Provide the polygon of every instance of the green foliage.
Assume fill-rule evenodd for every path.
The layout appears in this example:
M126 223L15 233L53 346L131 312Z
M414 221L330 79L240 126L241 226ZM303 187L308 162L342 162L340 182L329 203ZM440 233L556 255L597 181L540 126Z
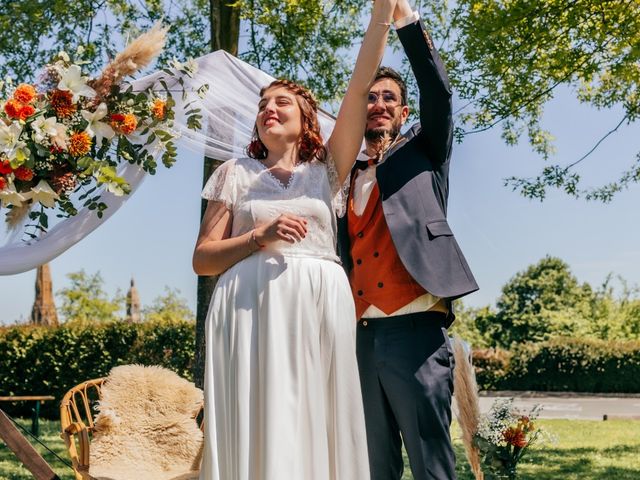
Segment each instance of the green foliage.
M145 321L158 322L176 322L195 321L195 316L189 307L185 298L180 296L180 290L166 287L163 295L156 297L151 305L143 309L143 313Z
M553 135L541 126L545 106L559 86L568 87L580 102L601 109L620 108L623 112L621 119L603 139L623 125L633 123L639 119L640 71L637 67L640 57L640 3L634 0L613 0L604 2L549 0L532 1L463 0L457 2L451 12L446 55L451 65L452 84L466 103L459 116L466 131L458 130L458 136L484 131L501 123L503 140L508 144L515 144L524 136L532 149L546 160L554 154ZM571 195L606 201L620 189L640 180L640 168L637 161L631 170L622 173L618 182L591 190L580 189L580 176L575 167L589 155L579 159L547 167L534 179L510 178L506 183L527 197L543 199L548 188L557 188ZM594 138L587 146L596 148L600 142Z
M104 281L99 272L92 275L88 274L83 270L66 274L70 281L70 285L57 291L57 295L61 300L59 311L66 321L81 324L92 322L99 322L112 321L118 318L117 312L119 312L123 303L123 298L118 293L111 301L104 290Z
M526 138L533 151L548 160L554 155L553 135L542 127L543 110L560 86L574 93L577 100L598 109L621 108L623 116L602 139L591 139L589 153L580 159L549 165L535 178L508 178L505 183L527 197L544 199L549 188L559 188L567 194L607 202L621 190L640 180L640 154L616 181L591 189L581 188L578 166L611 133L638 120L640 83L640 2L627 0L612 0L605 2L548 0L532 1L460 0L450 5L444 0L418 0L416 4L433 36L448 67L452 85L463 104L457 112L457 139L501 125L503 141L511 146ZM210 41L209 7L220 8L222 0L187 0L134 2L130 0L109 0L97 4L91 0L61 1L22 0L0 4L0 78L11 72L19 81L35 79L35 71L58 50L84 46L84 56L88 62L113 56L122 42L161 19L170 28L167 48L159 63L163 66L172 56L195 57L208 52ZM287 0L238 0L232 4L243 20L241 29L246 49L239 56L276 76L285 77L307 84L323 100L336 105L346 86L352 62L352 44L362 36L361 22L371 7L366 0L345 0L338 2ZM405 77L415 86L405 62Z
M174 55L187 57L201 55L207 51L208 40L202 32L208 32L208 0L175 0L168 4L159 0L140 2L125 0L107 0L103 2L95 2L91 0L79 0L71 2L63 0L53 0L46 2L38 0L0 2L0 79L11 73L19 81L33 81L37 76L37 69L43 66L59 50L75 51L78 46L84 47L84 59L91 63L113 57L126 39L134 37L161 19L170 29L166 52L161 59L162 65Z
M515 346L510 352L499 348L474 350L473 361L480 390L509 390L564 391L602 393L640 393L640 386L637 381L640 375L640 341L610 341L570 337L557 337L548 341L539 343L529 342Z
M502 288L502 293L497 302L497 314L488 320L492 323L487 327L493 331L491 336L499 346L508 346L514 342L532 341L533 342L545 340L554 335L587 333L579 330L584 326L592 291L588 284L579 284L566 263L557 258L547 256L524 271L517 274Z
M494 343L488 335L488 329L482 330L477 326L484 323L483 319L486 317L492 318L493 314L488 306L477 308L469 307L465 306L462 300L455 300L454 309L456 319L449 329L450 335L456 335L471 345L474 349L491 347Z
M557 335L577 335L587 333L586 327L592 290L587 283L580 285L565 262L556 257L546 257L517 274L502 288L502 293L496 302L497 312L476 318L479 327L497 346L508 347L513 343L542 341Z
M66 391L83 381L107 375L112 367L125 364L162 365L191 380L191 375L195 344L195 326L193 322L181 320L165 321L160 320L134 324L117 321L113 322L64 325L56 328L17 326L0 329L0 395L55 395L57 402L47 402L42 413L50 418L57 418L57 405ZM27 415L29 406L19 404L8 409L11 413Z
M495 385L499 389L547 391L564 391L610 393L640 393L640 341L607 341L591 339L567 338L560 337L541 343L530 343L519 345L513 350L507 365L505 376Z
M491 348L489 349L474 349L473 354L473 364L478 385L481 390L498 390L501 388L506 388L503 381L507 374L507 370L512 355L509 351L498 348Z
M370 3L362 0L345 0L338 2L327 2L320 0L299 1L295 0L242 0L236 3L241 9L241 16L245 21L245 27L248 32L248 49L241 56L250 63L275 75L304 83L315 92L319 99L327 101L337 100L342 97L353 67L353 60L347 55L355 40L362 37L361 18L364 9L367 13Z
M501 295L496 302L496 308L462 309L460 326L454 324L454 331L478 348L497 346L507 348L517 343L543 341L560 336L571 336L607 340L625 340L640 339L640 289L631 287L622 279L618 279L617 288L610 275L601 286L594 290L588 283L580 284L566 263L557 258L548 256L518 273L503 286Z
M79 0L71 3L58 0L44 3L38 0L26 0L0 5L0 79L11 73L19 81L33 81L37 76L36 69L42 67L60 48L72 51L82 45L84 59L95 66L114 55L126 40L149 28L153 23L160 20L170 28L165 53L159 58L159 65L164 66L174 56L181 58L196 57L209 52L210 30L209 5L217 3L204 0L189 0L133 2L129 0L110 0L96 4L90 0ZM305 83L313 89L321 100L336 100L344 91L351 69L352 60L347 54L354 40L362 35L359 18L362 8L370 3L363 0L347 0L339 2L276 0L242 0L233 4L244 20L243 31L248 33L247 51L241 52L241 57L276 76L285 77ZM189 121L197 123L199 118L194 117Z

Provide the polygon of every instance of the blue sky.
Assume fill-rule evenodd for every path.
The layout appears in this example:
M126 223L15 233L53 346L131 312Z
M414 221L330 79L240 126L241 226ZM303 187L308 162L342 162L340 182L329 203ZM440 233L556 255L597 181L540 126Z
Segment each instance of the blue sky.
M449 221L480 286L480 291L467 297L464 302L475 307L495 302L503 284L516 273L548 254L565 259L579 280L599 285L609 273L620 275L633 284L640 284L640 185L617 195L609 205L570 198L563 194L551 192L543 203L525 199L503 186L503 178L514 175L529 176L537 175L545 163L525 146L505 147L499 135L499 129L465 138L464 143L455 145L450 176ZM54 292L67 285L66 274L83 269L89 273L100 271L110 296L118 289L126 292L131 276L135 277L143 305L150 303L168 287L177 288L195 311L196 277L191 270L191 256L199 225L200 188L202 184L202 159L184 150L173 169L159 168L156 176L147 178L134 196L105 224L51 263ZM617 124L623 113L617 110L600 111L578 104L569 90L559 90L545 112L544 125L556 135L557 159L562 163L570 163L588 151L595 141ZM637 127L626 127L610 137L582 165L581 172L587 185L599 185L614 178L631 164L640 147L637 140ZM28 318L34 298L35 271L11 276L0 276L0 324ZM398 64L399 54L390 54L384 59L387 64Z

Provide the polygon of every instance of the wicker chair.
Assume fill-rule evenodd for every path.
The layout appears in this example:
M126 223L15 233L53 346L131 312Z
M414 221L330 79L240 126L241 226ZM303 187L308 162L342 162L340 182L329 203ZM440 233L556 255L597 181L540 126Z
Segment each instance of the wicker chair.
M90 443L94 425L95 404L101 397L101 387L107 377L86 381L74 387L66 393L61 402L60 408L62 437L65 443L72 461L72 467L74 471L76 480L89 480L93 478L89 475L90 457ZM201 418L204 405L196 417ZM201 420L201 429L203 425Z

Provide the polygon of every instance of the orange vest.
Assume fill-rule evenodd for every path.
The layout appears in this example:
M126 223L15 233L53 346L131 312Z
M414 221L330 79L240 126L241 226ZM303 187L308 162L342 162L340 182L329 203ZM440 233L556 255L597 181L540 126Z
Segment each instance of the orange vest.
M355 303L358 320L370 305L374 305L388 315L428 292L416 282L405 269L394 245L383 212L379 188L376 183L362 215L358 217L353 211L353 196L350 197L348 212L348 231L350 239L350 253L354 264L350 274L350 282Z

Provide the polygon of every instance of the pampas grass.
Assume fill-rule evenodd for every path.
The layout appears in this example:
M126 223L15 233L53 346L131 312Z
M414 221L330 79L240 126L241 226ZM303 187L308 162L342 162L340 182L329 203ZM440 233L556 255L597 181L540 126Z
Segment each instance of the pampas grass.
M462 342L458 337L453 344L455 362L454 379L454 389L457 408L456 415L462 431L462 438L467 458L476 480L484 480L484 475L481 469L481 464L479 450L473 440L478 428L480 419L478 391L475 375L470 359L465 350Z
M6 220L9 231L13 231L22 226L24 220L27 216L30 211L32 205L25 202L20 206L13 206L10 211L6 215L5 221Z
M138 37L133 41L109 63L100 76L93 82L92 86L96 91L98 100L109 94L112 86L119 83L122 79L141 70L151 63L162 51L166 41L167 27L162 27L160 23L156 23L151 29Z

